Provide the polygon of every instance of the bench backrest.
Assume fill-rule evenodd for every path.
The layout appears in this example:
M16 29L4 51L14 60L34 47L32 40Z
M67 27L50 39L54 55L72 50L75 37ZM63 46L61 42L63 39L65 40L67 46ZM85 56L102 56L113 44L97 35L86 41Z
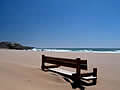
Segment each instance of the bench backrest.
M68 67L75 68L79 67L80 69L87 70L87 60L81 60L80 58L72 59L62 58L50 57L43 55L42 56L42 63L46 63L55 64L62 66Z

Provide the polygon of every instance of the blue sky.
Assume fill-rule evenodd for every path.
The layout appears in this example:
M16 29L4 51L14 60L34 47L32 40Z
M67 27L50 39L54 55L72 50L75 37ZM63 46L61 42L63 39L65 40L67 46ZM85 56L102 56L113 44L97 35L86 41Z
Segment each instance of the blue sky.
M78 48L85 47L100 47L98 48L105 47L111 47L115 48L120 47L120 1L118 0L0 0L0 41L8 41L19 42L25 45L27 45L39 47L74 47Z

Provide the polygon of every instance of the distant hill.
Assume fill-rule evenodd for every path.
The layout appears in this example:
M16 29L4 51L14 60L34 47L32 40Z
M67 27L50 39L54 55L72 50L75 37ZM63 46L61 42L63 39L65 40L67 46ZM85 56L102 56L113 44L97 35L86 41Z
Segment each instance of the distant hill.
M10 42L0 42L0 48L9 49L24 50L33 49L35 47L24 46L18 43Z

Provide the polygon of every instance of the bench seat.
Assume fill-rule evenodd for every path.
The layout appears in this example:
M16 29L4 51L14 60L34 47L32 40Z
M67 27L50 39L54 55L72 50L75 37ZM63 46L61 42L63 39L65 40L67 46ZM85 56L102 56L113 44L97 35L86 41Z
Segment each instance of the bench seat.
M60 73L72 76L72 74L76 73L75 72L69 71L59 68L49 68L48 70Z
M48 70L55 72L60 73L71 76L76 73L71 71L70 71L59 68L49 68ZM92 76L89 76L85 77L81 77L81 79L86 80L91 80L98 79L96 77Z
M92 80L97 79L97 78L93 76L90 76L86 77L81 77L81 79L86 80Z

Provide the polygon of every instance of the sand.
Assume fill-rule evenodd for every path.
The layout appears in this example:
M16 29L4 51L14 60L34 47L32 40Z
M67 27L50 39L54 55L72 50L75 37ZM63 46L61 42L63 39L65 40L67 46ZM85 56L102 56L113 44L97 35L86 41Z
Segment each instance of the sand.
M85 90L119 90L120 82L120 59L120 54L115 53L111 54L105 53L107 54L99 53L76 53L68 52L70 53L64 52L40 52L28 51L10 50L5 50L1 49L0 52L0 90L73 90L72 85L71 87L70 83L66 82L63 77L54 73L50 72L44 72L40 69L41 61L41 55L43 54L56 57L76 58L80 57L80 58L89 60L88 61L88 66L90 72L94 66L98 68L98 76L97 85L93 86L85 87ZM80 90L78 87L76 90Z

